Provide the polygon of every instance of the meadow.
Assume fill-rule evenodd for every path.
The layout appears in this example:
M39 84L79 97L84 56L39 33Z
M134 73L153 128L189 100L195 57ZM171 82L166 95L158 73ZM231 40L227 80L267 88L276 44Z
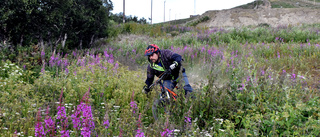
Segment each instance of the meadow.
M74 49L70 50L60 49L55 53L48 49L40 49L36 44L29 47L18 47L18 55L11 54L10 45L2 43L0 59L0 136L320 136L319 86L320 78L320 28L320 24L294 26L288 25L275 28L264 26L252 26L240 28L198 28L175 25L143 25L132 23L127 23L115 26L113 32L115 37L96 41L95 46L89 49ZM146 76L147 58L143 56L145 48L152 43L156 44L162 49L170 49L183 56L184 60L183 64L194 90L192 94L195 98L184 97L182 88L175 90L179 95L171 114L154 121L151 110L153 101L157 97L159 89L154 89L149 97L141 92ZM183 85L182 81L179 86Z

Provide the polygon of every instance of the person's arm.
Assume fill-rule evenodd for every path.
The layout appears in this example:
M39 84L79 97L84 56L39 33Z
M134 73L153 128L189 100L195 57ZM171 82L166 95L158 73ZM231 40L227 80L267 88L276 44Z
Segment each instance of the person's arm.
M149 64L147 70L147 78L145 82L145 83L149 89L149 86L153 83L154 77L154 73L151 68Z
M173 53L171 57L171 59L172 59L174 63L175 60L178 64L178 65L182 66L181 65L182 58L181 55L177 54L178 53Z
M151 88L150 90L150 86L153 82L154 78L154 73L151 68L152 67L148 66L147 73L147 78L145 82L146 85L143 87L143 91L145 94L149 94L147 93L150 92Z
M170 69L173 70L176 68L180 69L181 66L182 56L178 54L171 51L171 55L170 59L173 63L170 65Z

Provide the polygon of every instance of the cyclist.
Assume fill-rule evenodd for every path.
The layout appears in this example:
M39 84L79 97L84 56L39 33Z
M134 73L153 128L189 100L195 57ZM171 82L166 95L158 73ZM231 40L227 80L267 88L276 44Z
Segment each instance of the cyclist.
M149 86L153 83L154 77L155 76L160 77L161 74L165 71L169 69L170 69L171 75L167 76L164 80L163 83L165 87L171 90L175 87L178 82L179 74L180 68L181 70L182 65L181 63L182 59L181 55L177 54L172 51L167 49L163 50L160 50L158 46L154 44L148 45L145 51L145 56L148 56L148 62L149 64L147 70L147 78L145 82L146 85L143 88L143 92L147 94L150 90ZM182 72L185 83L184 87L183 87L185 91L185 95L193 91L193 90L189 82L184 68L183 67Z

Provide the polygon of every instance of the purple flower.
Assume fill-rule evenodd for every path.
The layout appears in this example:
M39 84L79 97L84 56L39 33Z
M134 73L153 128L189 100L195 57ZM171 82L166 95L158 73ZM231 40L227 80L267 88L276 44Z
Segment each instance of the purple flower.
M76 51L78 50L74 51L73 50L73 55L75 58L77 54Z
M108 55L107 51L104 51L104 54L106 58L109 58L109 53Z
M66 75L67 74L69 73L69 69L67 67L65 70Z
M191 124L191 118L189 117L185 117L185 122L189 124L190 122Z
M60 119L61 120L65 118L66 118L66 114L65 107L60 105L57 107L58 112L57 113L57 118L55 119Z
M42 72L44 75L45 71L44 65L41 70L41 74Z
M137 131L136 136L134 137L145 137L144 132L139 128Z
M61 66L60 65L62 61L61 58L59 61L58 59L57 66Z
M65 59L64 61L64 65L65 67L68 66L68 59Z
M71 116L72 124L73 124L73 128L77 129L78 131L80 128L80 124L81 126L80 121L81 123L80 118L82 108L81 107L83 106L79 105L78 104L77 108Z
M133 91L131 100L130 105L133 112L134 113L136 112L134 111L138 108L136 102L134 100L134 91Z
M132 100L130 103L131 108L133 112L134 114L136 109L137 109L137 105L135 101Z
M265 75L265 71L263 70L261 70L261 75Z
M161 131L161 137L167 137L172 135L173 130L170 130L166 128L162 133Z
M106 119L103 124L107 130L109 128L110 124L108 119Z
M118 69L119 67L118 61L115 65L114 69Z
M291 78L294 80L295 80L296 76L296 74L292 74Z
M45 57L45 53L42 49L41 54L41 58L44 59Z
M53 133L49 136L53 136L55 132L55 123L51 117L52 116L48 116L48 114L45 119L45 124L46 134L49 132Z
M49 64L52 68L55 64L55 58L53 54L50 58L49 63Z
M69 133L70 135L69 131L70 130L62 130L60 131L61 137L69 137L70 136Z
M93 119L92 111L91 106L81 101L81 102L77 107L73 114L72 113L71 118L73 125L73 127L78 130L82 129L81 130L81 135L84 136L89 136L91 135L91 131L95 128L95 125ZM89 91L85 93L82 100L88 102L89 97L89 93L90 89L89 87Z
M44 129L42 123L43 122L37 121L35 127L35 135L36 137L40 137L45 136Z
M35 135L36 137L40 137L45 136L45 134L43 126L41 120L41 114L40 109L42 108L39 108L39 112L38 110L36 118L37 120L35 124Z

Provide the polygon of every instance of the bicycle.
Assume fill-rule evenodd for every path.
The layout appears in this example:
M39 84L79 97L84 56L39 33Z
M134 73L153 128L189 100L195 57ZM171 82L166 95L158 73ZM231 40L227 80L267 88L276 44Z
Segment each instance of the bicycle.
M155 120L158 120L159 115L162 114L169 114L170 112L167 106L170 106L170 102L171 102L173 97L174 101L176 100L177 94L173 91L172 91L164 86L163 83L163 79L167 77L167 76L171 74L170 70L168 71L166 71L160 75L159 79L155 81L152 85L149 86L150 89L157 85L159 85L161 90L160 97L153 102L152 111L153 116Z

